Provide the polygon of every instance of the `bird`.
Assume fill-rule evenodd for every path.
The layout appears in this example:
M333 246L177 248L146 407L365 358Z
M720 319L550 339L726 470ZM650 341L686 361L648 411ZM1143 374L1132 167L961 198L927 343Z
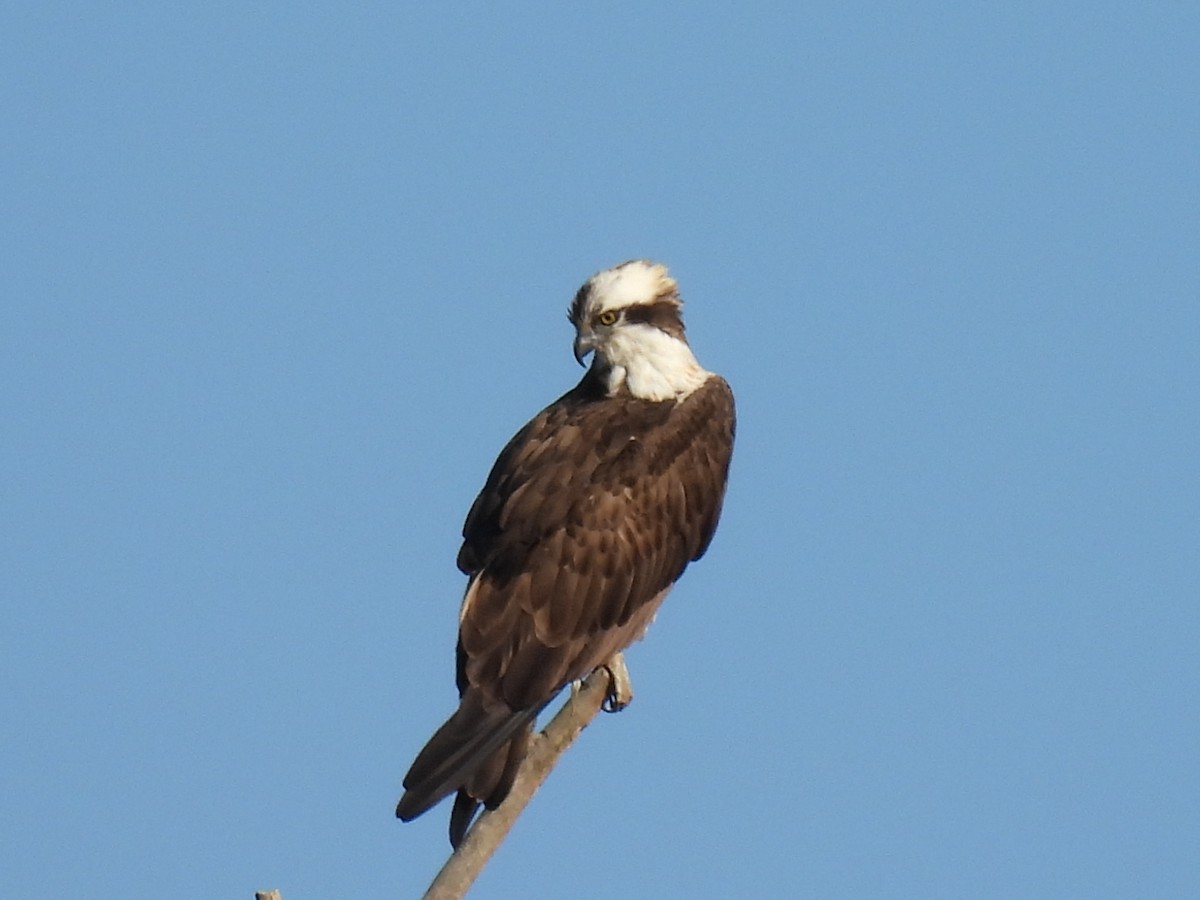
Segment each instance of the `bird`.
M538 713L566 686L586 677L642 636L683 571L708 550L722 510L735 435L735 404L729 383L701 366L686 339L679 286L663 264L635 258L594 274L576 293L567 314L575 330L573 354L586 371L579 383L537 414L502 449L466 518L456 565L468 578L459 613L455 666L460 705L419 752L404 778L396 817L409 822L454 793L449 841L457 849L482 806L494 810L506 797L528 748Z

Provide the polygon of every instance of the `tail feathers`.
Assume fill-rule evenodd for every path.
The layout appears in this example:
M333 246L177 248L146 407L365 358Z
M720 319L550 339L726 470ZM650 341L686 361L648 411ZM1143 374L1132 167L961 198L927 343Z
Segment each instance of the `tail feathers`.
M504 706L486 708L472 692L468 691L458 709L435 733L417 757L404 779L405 793L397 805L396 814L402 820L409 822L461 787L468 793L476 780L475 771L494 755L499 756L503 775L515 774L515 765L506 764L512 754L506 752L502 757L497 753L524 726L528 732L539 710L535 708L515 711ZM478 798L492 807L503 799L494 783L486 794ZM468 815L460 827L463 834L471 819ZM511 775L503 786L503 794L511 785ZM524 755L524 741L517 741L523 746L520 755ZM462 819L462 809L454 817Z
M515 780L517 772L528 751L533 725L531 721L516 729L506 744L501 746L478 765L470 775L466 784L459 789L451 814L449 831L450 841L455 850L461 844L481 804L490 810L499 806L507 796Z
M459 790L454 802L451 814L449 828L449 835L451 846L456 850L465 838L467 832L481 804L465 788Z

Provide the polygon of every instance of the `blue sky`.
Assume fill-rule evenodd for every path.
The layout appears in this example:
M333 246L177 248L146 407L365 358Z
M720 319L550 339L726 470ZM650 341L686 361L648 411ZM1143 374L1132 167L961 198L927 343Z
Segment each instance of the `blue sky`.
M462 519L503 441L578 378L564 308L590 273L635 255L666 261L681 284L696 354L735 386L740 430L725 518L709 555L691 569L630 659L636 702L588 729L517 824L472 897L1179 897L1200 892L1200 475L1200 62L1200 15L1193 4L642 4L587 7L246 4L11 4L0 14L1 204L0 435L0 716L0 895L232 898L279 886L286 900L417 896L446 857L445 808L402 826L391 815L410 758L454 704L451 650L462 579L453 566Z

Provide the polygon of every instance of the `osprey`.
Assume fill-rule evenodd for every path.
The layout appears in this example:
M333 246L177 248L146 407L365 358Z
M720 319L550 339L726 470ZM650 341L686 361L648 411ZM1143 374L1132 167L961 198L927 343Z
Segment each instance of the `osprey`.
M408 770L396 816L408 822L457 791L450 824L451 845L459 845L481 803L493 809L506 797L528 747L536 716L565 685L587 676L643 634L667 593L689 564L704 555L716 527L723 500L735 431L734 399L726 381L701 367L686 341L677 284L662 265L635 259L592 276L577 293L567 315L575 328L574 353L581 366L590 351L594 359L580 383L537 415L502 450L466 519L457 565L469 578L460 612L457 651L458 709L434 734Z

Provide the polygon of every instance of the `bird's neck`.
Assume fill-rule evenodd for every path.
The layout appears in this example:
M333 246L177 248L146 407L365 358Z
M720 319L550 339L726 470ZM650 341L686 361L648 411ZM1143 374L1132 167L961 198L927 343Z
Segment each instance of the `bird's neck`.
M672 336L652 326L638 325L612 335L603 351L596 354L592 365L606 386L609 397L625 393L640 399L652 401L680 400L701 386L710 374L700 365L686 341Z

